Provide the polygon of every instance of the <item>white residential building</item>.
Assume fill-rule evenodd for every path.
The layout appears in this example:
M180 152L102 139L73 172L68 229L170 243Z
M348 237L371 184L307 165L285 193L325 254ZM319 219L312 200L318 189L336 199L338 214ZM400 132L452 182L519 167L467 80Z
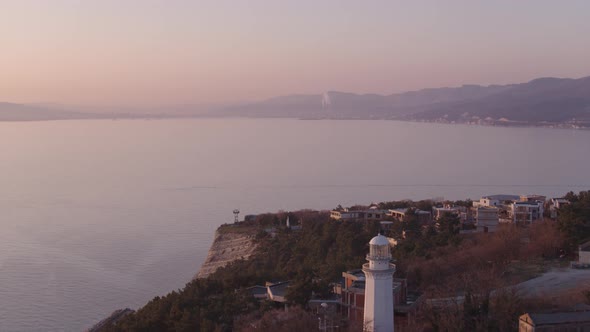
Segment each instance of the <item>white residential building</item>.
M442 207L433 207L432 214L432 218L437 221L446 214L449 214L454 216L459 217L462 223L466 221L468 216L467 211L468 213L468 208L464 206L455 206L447 204Z
M405 221L406 215L409 209L407 208L402 208L398 209L392 209L388 210L388 216L390 216L399 221ZM418 219L418 221L422 223L422 224L426 224L430 222L432 218L432 216L430 212L417 209L415 209L414 212L416 215Z
M558 215L558 210L564 206L570 204L570 202L564 198L552 198L550 201L550 214L552 219L556 219Z
M474 207L496 207L500 208L504 206L506 201L511 201L511 202L520 200L520 196L516 195L491 195L487 196L483 196L479 201L472 202Z
M563 198L552 198L550 202L552 206L558 209L566 205L570 204L570 203L567 199Z
M520 223L529 224L535 221L543 219L544 206L544 202L538 201L534 202L528 201L525 202L521 201L513 202L510 206L510 215L514 223Z
M478 207L476 211L476 221L477 231L485 233L492 232L496 232L499 222L499 209L494 207Z
M362 210L350 210L346 209L340 210L332 210L330 214L331 219L346 221L344 220L353 221L368 221L372 220L379 221L383 220L387 215L389 211L373 208Z
M546 201L546 196L540 195L521 195L520 197L520 201L527 202L535 202L539 201L544 202Z

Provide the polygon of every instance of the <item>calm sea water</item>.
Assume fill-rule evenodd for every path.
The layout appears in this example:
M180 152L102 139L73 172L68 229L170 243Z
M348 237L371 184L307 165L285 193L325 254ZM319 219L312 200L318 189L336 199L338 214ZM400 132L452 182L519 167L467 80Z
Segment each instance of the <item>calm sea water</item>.
M17 123L0 123L0 331L82 331L118 308L137 308L155 296L180 288L195 275L205 258L215 230L220 224L233 221L232 209L238 208L245 214L306 208L327 209L337 206L390 200L442 197L453 199L475 198L487 194L507 193L511 194L532 193L556 196L566 192L590 189L590 131L580 131L534 128L501 128L409 123L389 121L323 121L224 119L200 119L196 120L65 121Z

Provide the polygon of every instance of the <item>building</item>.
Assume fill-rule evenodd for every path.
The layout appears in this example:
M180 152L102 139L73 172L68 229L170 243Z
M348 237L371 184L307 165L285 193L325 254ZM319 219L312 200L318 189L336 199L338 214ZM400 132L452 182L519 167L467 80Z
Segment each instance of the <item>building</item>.
M506 195L502 194L500 195L494 195L484 196L478 201L473 202L473 207L481 207L479 206L488 207L501 207L507 204L505 202L512 202L520 200L520 196L516 195Z
M545 202L546 200L546 196L538 195L521 195L520 197L520 201L525 202L538 202L536 201Z
M349 320L353 321L362 320L364 315L365 284L365 275L361 269L344 272L342 274L344 280L342 286L337 286L335 292L341 296L341 311Z
M519 321L519 332L557 332L566 331L583 332L590 331L590 311L571 311L569 312L541 313L528 313L520 316Z
M579 261L578 259L579 264L585 265L589 265L590 267L590 241L587 242L579 246Z
M388 210L381 210L374 207L369 209L361 210L350 210L346 209L338 210L332 210L330 214L331 219L345 221L381 221L387 216Z
M273 283L267 282L266 289L267 287L267 298L271 300L272 301L280 303L285 303L285 307L287 302L286 297L287 290L289 286L290 281L285 281L287 282L283 282Z
M347 209L343 209L345 210L332 210L330 214L331 219L344 221L347 220L355 220L359 218L360 216L361 211L350 211Z
M340 296L340 312L351 321L362 321L364 317L364 311L365 289L366 284L365 275L361 269L342 272L343 280L342 284L336 284L334 292ZM396 328L403 328L414 318L418 305L422 299L421 294L407 289L407 279L393 278L392 287L394 310L394 323Z
M406 214L408 210L407 208L401 208L399 209L392 209L388 210L388 215L394 218L395 220L400 221L404 221L405 217L406 219Z
M396 241L379 234L370 241L370 252L367 256L368 263L363 265L363 269L350 270L342 273L343 281L334 287L334 293L340 297L340 313L352 321L362 321L369 331L393 331L388 322L399 328L403 328L412 322L418 306L422 298L421 293L408 291L406 279L392 278L396 266L390 263L391 257L390 248ZM370 320L376 324L368 324ZM370 310L369 314L365 313Z
M568 200L564 198L551 198L550 202L551 206L556 207L554 208L558 209L566 205L570 204L569 200Z
M550 201L550 215L552 219L556 219L559 213L559 209L560 209L564 206L570 204L570 203L567 199L563 198L552 198Z
M285 223L287 228L293 231L298 231L302 229L302 225L303 225L301 221L300 220L298 225L293 225L290 221L290 219L288 215Z
M513 222L520 224L529 224L535 221L543 219L544 206L544 202L540 201L518 201L511 204L509 212Z
M269 298L268 297L268 288L265 286L256 285L254 286L248 287L247 290L253 297L260 300Z
M364 264L362 269L365 275L364 325L367 331L374 332L394 332L393 274L395 271L395 265L390 263L392 257L388 239L384 236L379 234L369 241L370 251L367 257L368 263Z
M478 207L476 211L476 223L477 231L485 233L492 232L496 232L499 222L499 209L495 207Z
M394 219L402 222L406 220L407 214L409 210L408 208L401 208L399 209L390 209L387 214ZM431 222L432 220L432 216L430 212L417 209L415 209L414 212L417 217L419 222L422 224L427 224Z
M463 206L456 206L446 205L442 207L433 207L433 211L432 216L434 220L438 220L444 216L445 214L449 214L457 217L461 217L461 213L465 213L467 210L467 208Z
M255 214L249 214L244 216L244 221L247 222L255 222L257 218L257 215Z

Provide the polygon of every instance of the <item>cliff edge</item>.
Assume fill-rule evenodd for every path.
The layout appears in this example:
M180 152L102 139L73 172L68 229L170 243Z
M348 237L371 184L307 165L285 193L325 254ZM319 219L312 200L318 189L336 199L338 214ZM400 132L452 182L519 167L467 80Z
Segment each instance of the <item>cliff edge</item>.
M216 230L214 241L209 250L207 258L201 267L195 278L205 278L216 271L219 268L239 259L247 259L255 253L256 246L253 240L254 236L252 232L245 230L241 227L232 225L224 225Z
M111 325L115 324L115 323L123 318L128 315L135 312L135 311L128 308L124 309L120 309L115 311L108 317L102 320L86 331L87 332L100 332L104 328Z

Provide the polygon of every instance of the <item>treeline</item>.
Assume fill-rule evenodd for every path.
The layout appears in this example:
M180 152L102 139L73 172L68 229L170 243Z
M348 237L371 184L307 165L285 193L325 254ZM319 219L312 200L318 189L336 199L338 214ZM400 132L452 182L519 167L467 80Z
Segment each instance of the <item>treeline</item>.
M567 238L570 245L574 248L585 241L590 240L590 191L583 191L577 194L570 192L564 198L571 202L558 210L558 226Z

